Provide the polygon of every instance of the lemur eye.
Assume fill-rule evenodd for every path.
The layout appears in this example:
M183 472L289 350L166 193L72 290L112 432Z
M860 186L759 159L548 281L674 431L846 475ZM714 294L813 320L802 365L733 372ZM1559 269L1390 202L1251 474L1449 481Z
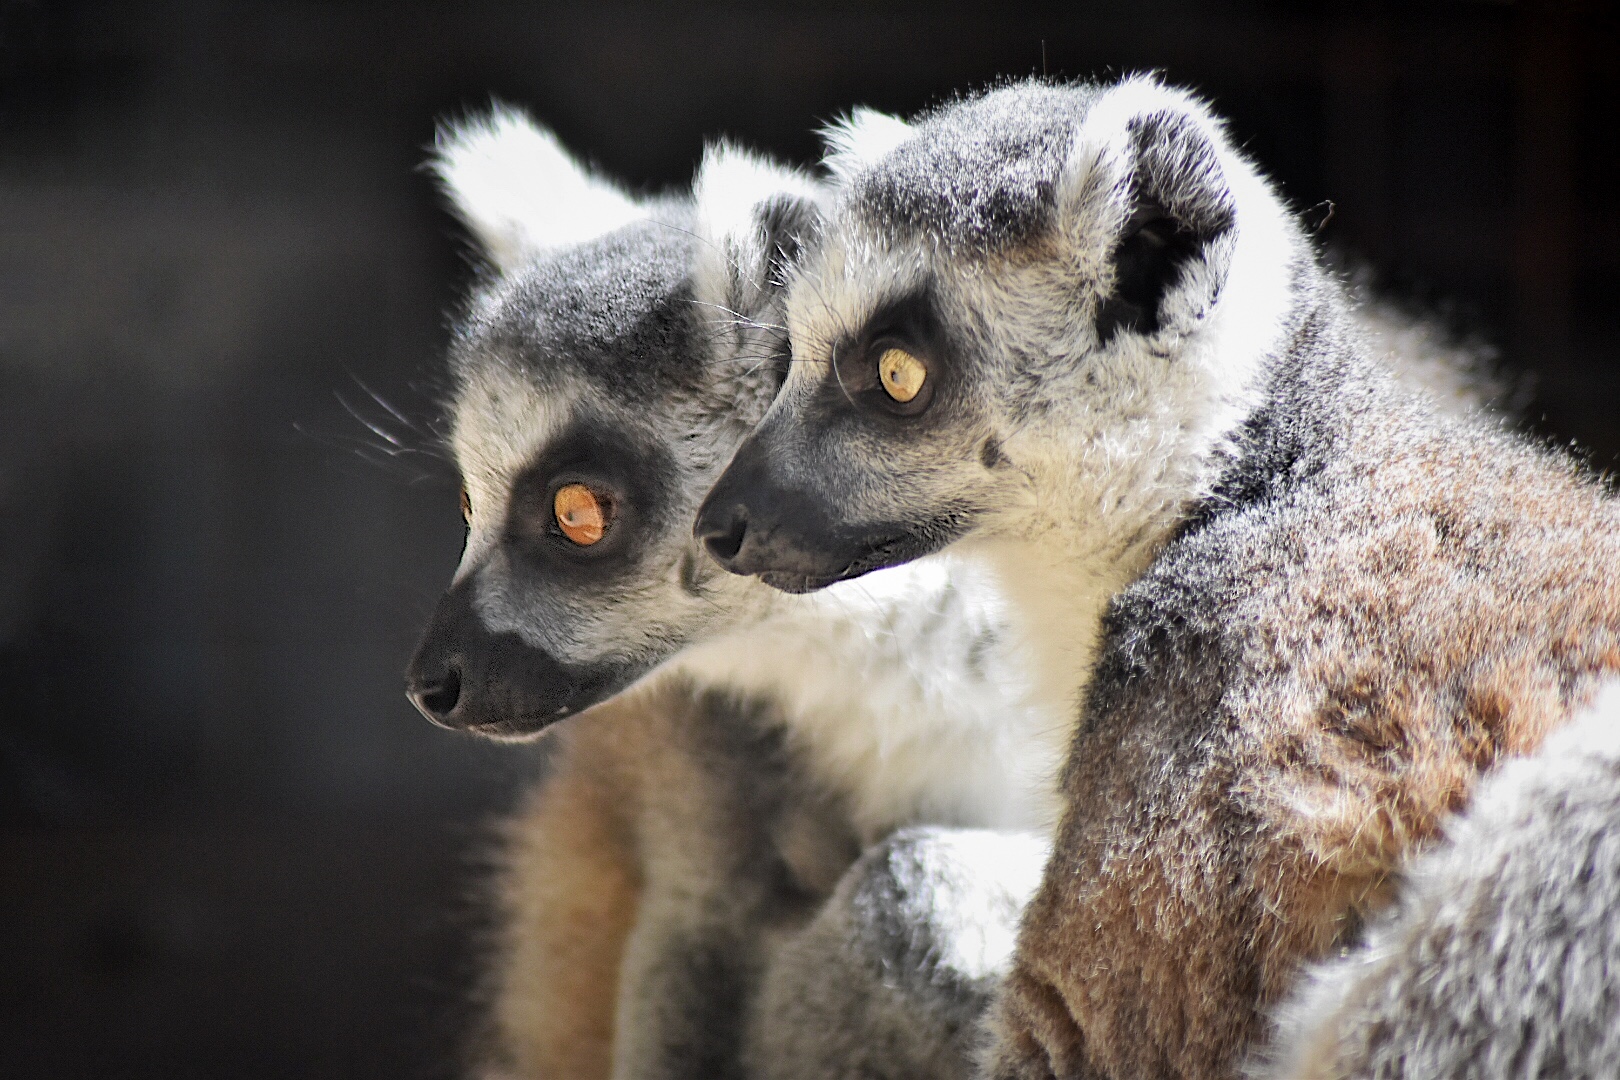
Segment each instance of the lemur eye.
M579 546L591 546L603 538L611 519L611 503L598 495L584 484L573 483L562 486L556 493L553 507L557 524L565 536Z
M878 361L878 373L884 390L895 402L906 403L912 401L922 389L927 377L927 369L921 360L902 349L891 347L883 352Z
M464 485L460 488L459 497L460 510L465 522L470 526L472 513L472 510L469 493Z

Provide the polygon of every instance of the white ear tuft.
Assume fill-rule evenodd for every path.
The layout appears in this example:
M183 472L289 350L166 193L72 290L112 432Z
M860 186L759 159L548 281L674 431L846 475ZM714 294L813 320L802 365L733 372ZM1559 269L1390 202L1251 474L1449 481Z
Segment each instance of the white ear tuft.
M593 175L565 152L554 135L520 110L499 105L486 115L441 127L431 166L461 216L496 266L506 271L542 250L589 240L645 216L645 211L612 183Z
M736 241L759 230L758 210L764 204L778 198L818 205L824 193L822 185L800 170L781 165L754 153L723 142L706 147L704 158L694 181L693 190L702 236L712 242Z
M823 185L807 174L724 142L708 147L693 186L700 246L695 274L695 288L700 300L744 311L763 292L778 284L773 279L780 261L789 256L817 220L826 191Z
M848 116L835 121L822 129L821 135L826 148L823 164L836 183L843 184L864 167L882 157L911 137L915 129L897 117L860 106Z

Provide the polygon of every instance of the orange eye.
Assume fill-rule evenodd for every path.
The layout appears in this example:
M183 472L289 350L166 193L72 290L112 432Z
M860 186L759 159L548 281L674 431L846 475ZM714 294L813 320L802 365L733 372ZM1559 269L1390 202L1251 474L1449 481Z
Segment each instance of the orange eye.
M899 403L907 403L913 400L922 389L927 377L927 367L916 357L900 348L889 348L879 357L878 368L881 385L890 398Z
M559 528L570 541L581 546L590 546L602 540L609 523L609 506L585 485L575 483L562 486L554 497L554 512Z
M470 525L472 513L472 509L469 494L465 486L461 486L459 496L460 510L465 522Z

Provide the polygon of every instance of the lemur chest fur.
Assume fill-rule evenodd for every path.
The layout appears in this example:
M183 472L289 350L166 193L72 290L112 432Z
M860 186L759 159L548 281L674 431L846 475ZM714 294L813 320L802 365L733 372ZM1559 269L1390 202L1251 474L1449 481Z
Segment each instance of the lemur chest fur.
M709 685L770 697L811 775L847 800L857 830L870 840L910 822L1050 830L1058 813L1057 774L1072 731L1071 711L1046 704L988 569L967 560L941 557L878 574L807 597L783 597L775 614L760 623L690 651L676 666Z

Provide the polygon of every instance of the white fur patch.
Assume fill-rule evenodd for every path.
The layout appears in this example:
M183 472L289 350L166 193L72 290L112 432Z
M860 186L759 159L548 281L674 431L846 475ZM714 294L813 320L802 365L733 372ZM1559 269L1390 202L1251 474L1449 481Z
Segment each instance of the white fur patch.
M823 186L806 173L779 165L761 156L724 142L709 146L693 184L701 244L695 270L694 291L699 301L732 312L732 306L748 299L737 295L745 282L756 287L765 284L768 261L775 254L760 242L759 209L772 199L795 199L819 206L827 194Z
M702 682L770 696L785 712L791 741L803 751L813 773L832 790L847 793L855 823L869 841L909 823L1050 830L1060 805L1056 778L1073 728L1069 714L1035 705L1020 642L1005 626L1001 595L985 571L966 559L937 557L871 574L805 597L781 597L775 616L687 652L676 666Z
M455 579L459 581L498 543L514 479L569 420L569 396L560 391L542 392L521 374L499 364L485 364L463 386L453 409L451 443L472 510L467 542Z
M646 216L646 211L615 185L589 171L568 155L554 135L519 109L501 106L484 115L446 126L439 133L431 166L464 222L468 225L493 263L502 270L510 270L541 250L590 240Z
M1017 920L1007 918L1009 906L1020 911L1037 889L1050 848L1048 836L1006 830L956 829L926 831L927 842L911 849L926 862L929 892L903 898L904 922L928 927L942 965L957 975L975 980L1000 976L1009 969L1016 944Z

